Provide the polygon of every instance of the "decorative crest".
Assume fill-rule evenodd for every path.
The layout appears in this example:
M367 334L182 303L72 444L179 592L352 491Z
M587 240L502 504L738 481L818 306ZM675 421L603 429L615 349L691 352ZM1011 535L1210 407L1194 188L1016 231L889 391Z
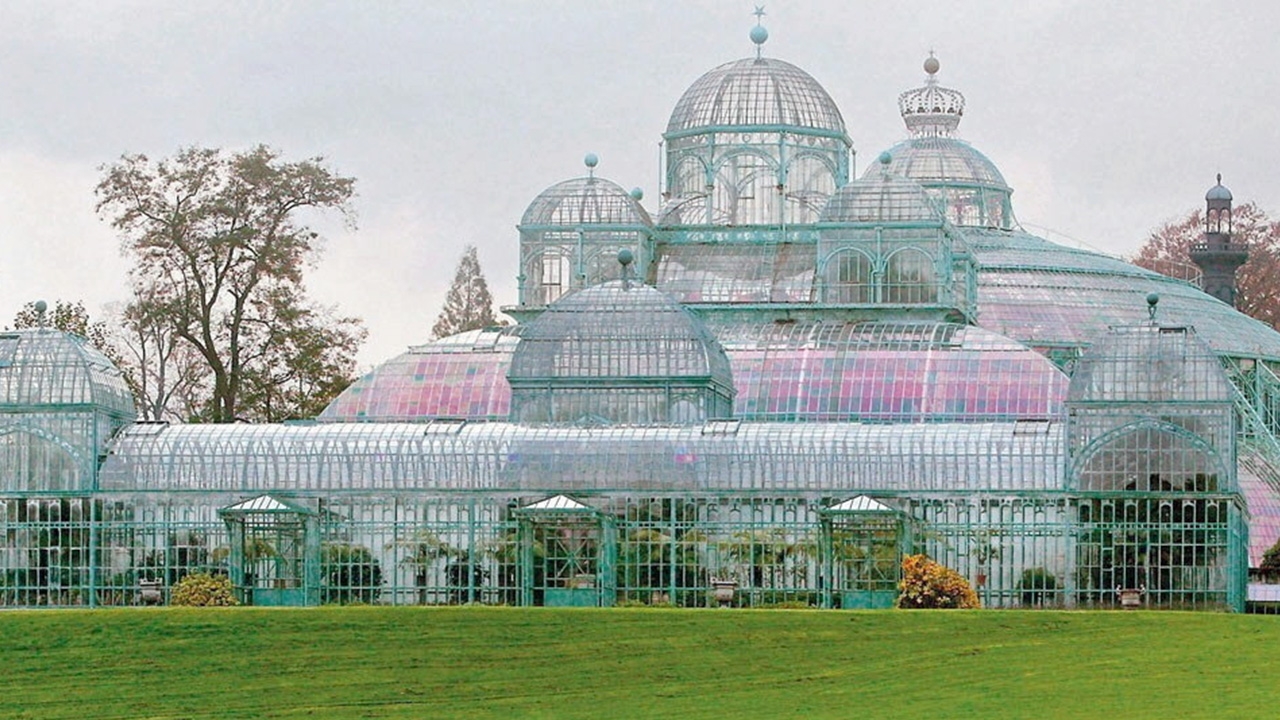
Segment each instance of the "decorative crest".
M959 91L939 86L936 75L940 68L940 63L931 50L923 65L927 75L925 86L902 93L899 97L900 112L909 131L915 137L927 137L950 136L956 130L964 111L965 98Z

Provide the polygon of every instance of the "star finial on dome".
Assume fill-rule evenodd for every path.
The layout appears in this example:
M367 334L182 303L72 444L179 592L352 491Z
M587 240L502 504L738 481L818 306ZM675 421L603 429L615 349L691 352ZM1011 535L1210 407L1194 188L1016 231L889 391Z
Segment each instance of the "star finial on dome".
M768 30L761 24L762 18L765 14L764 5L757 6L753 14L757 17L757 25L753 27L750 33L750 37L752 41L756 46L756 55L757 59L761 59L762 47L763 43L767 41L768 37Z

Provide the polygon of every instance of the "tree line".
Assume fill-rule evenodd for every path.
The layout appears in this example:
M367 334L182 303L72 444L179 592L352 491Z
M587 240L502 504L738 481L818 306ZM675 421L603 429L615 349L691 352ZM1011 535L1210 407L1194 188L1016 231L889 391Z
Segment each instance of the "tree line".
M323 238L306 219L318 212L336 213L353 229L355 179L335 172L320 157L287 162L275 148L260 146L241 152L192 147L160 160L131 153L104 167L96 188L97 212L119 235L121 252L129 262L130 297L102 320L92 321L82 302L59 300L43 314L30 302L15 315L14 327L27 328L42 324L85 337L120 368L138 403L142 419L193 422L276 421L314 417L354 379L357 350L367 334L362 321L309 298L304 271L318 261ZM437 337L495 323L489 293L473 246L468 246L434 332Z

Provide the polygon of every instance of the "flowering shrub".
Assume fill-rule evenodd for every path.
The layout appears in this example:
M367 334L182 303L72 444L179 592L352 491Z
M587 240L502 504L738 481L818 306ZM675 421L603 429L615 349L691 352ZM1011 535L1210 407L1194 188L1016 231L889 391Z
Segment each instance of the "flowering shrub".
M898 586L899 594L896 606L900 608L979 608L980 604L977 595L967 581L957 573L922 554L906 556L902 561L903 576Z
M174 585L171 594L171 604L177 606L209 607L214 606L232 606L240 604L234 596L230 579L223 575L211 575L207 573L193 573L187 575Z

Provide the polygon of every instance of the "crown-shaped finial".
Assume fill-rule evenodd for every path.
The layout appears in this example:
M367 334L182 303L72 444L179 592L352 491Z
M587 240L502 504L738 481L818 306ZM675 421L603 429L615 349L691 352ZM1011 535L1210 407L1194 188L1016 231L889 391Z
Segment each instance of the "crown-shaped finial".
M902 93L899 97L900 112L908 129L914 137L950 136L957 128L964 111L965 97L958 91L940 86L936 77L941 65L931 50L923 65L927 76L925 86Z

